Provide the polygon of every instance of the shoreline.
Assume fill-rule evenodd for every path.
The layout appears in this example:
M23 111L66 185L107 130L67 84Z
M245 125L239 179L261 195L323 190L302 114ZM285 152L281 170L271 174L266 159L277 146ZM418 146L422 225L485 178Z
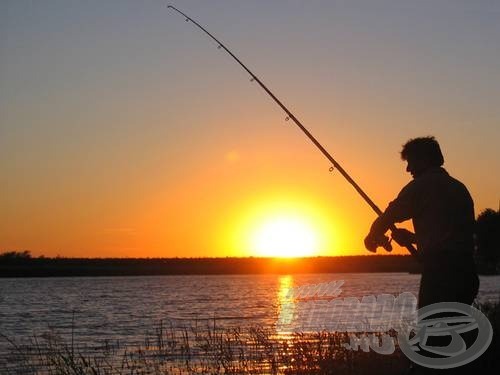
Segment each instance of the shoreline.
M118 276L188 275L240 275L263 274L292 274L315 273L374 273L397 272L419 274L419 265L411 256L401 255L386 255L384 256L354 256L297 258L293 259L279 258L132 258L46 258L42 257L22 259L0 260L0 278L27 277Z

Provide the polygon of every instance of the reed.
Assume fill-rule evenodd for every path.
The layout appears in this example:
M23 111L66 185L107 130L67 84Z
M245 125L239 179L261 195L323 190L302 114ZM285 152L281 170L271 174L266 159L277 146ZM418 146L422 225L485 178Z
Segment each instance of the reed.
M203 326L197 325L181 328L174 328L170 322L161 322L153 335L145 338L143 344L135 347L123 346L118 342L108 342L97 347L76 346L67 342L54 333L34 337L24 343L17 343L3 336L3 340L9 340L11 347L11 355L0 364L0 373L5 374L45 374L49 375L70 374L101 374L105 375L126 374L242 374L357 374L360 368L373 370L373 361L377 362L381 374L395 374L405 366L403 355L381 356L374 353L355 352L345 349L342 344L348 339L346 334L328 332L306 333L295 333L288 335L277 335L273 330L261 327L247 327L219 328L215 325Z
M366 374L403 374L409 362L397 347L392 355L382 355L371 351L367 352L348 350L342 345L349 340L346 333L328 332L277 334L273 328L249 326L223 327L215 320L195 321L180 327L171 321L161 321L155 328L153 334L145 336L142 344L134 346L123 345L118 341L107 340L96 346L87 346L76 343L73 336L69 339L64 339L54 331L20 342L0 334L0 339L10 346L9 356L0 359L0 374L53 375L111 375L210 374L270 374L274 375L325 374L345 375ZM479 306L491 321L494 328L494 339L488 351L479 359L478 368L491 371L498 369L498 361L496 357L500 347L498 341L500 330L500 303Z

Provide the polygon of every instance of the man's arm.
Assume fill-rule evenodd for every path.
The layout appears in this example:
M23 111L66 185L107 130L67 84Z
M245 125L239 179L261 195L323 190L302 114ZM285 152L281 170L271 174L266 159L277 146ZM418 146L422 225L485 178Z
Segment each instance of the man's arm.
M376 248L380 246L386 247L389 242L388 237L384 234L396 223L403 222L415 216L417 203L416 188L415 182L412 181L402 189L397 198L390 203L384 213L377 218L372 224L369 232L365 239L365 247L372 252L376 252ZM402 229L394 231L393 237L397 243L403 246L409 245L415 242L415 237L413 233Z

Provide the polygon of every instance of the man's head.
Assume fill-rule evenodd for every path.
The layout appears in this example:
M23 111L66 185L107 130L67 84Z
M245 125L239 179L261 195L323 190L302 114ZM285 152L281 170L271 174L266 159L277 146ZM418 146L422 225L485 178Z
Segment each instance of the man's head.
M403 146L400 157L408 163L406 171L411 173L414 178L416 178L428 169L434 167L439 167L443 165L444 159L439 144L432 135L427 137L422 137L411 139L405 144Z

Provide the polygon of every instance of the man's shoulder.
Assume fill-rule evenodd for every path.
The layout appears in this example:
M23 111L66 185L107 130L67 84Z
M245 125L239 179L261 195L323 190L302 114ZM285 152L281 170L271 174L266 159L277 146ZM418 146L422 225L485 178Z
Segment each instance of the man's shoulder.
M472 200L471 194L470 193L465 184L460 181L457 179L450 176L450 184L453 188L451 189L456 196L460 196L465 197L468 199Z
M425 186L430 184L441 183L455 184L458 183L462 185L462 183L453 177L442 167L434 168L429 170L416 179L414 181L417 186Z
M456 186L456 187L468 192L468 191L464 183L449 174L444 168L439 168L444 172L440 174L437 174L438 178L442 179L445 183Z
M429 189L433 189L437 186L443 186L454 187L454 190L461 190L468 193L468 191L464 183L453 177L443 168L439 167L433 169L413 180L403 187L400 193L407 193L416 192Z
M442 194L450 195L458 199L460 196L464 199L470 199L470 194L465 184L452 176L442 167L435 170L430 173L426 174L420 179L415 180L416 185L415 189L420 190L440 192Z

